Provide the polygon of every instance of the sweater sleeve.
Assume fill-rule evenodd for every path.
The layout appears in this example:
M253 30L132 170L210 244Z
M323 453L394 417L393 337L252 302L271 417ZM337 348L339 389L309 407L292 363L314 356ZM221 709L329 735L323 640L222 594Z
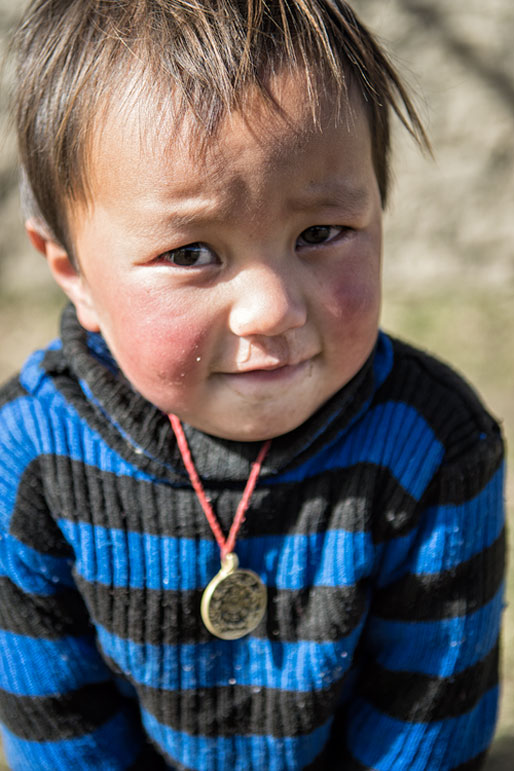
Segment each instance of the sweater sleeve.
M473 448L441 466L418 507L415 525L408 535L390 540L381 553L377 588L373 598L363 640L358 697L349 710L346 769L441 771L470 771L481 768L495 728L498 699L498 641L503 602L505 539L503 491L503 448L499 429L487 434L482 433Z
M32 432L26 430L25 422L37 416L27 396L14 388L4 397L0 412L0 717L5 754L12 770L94 769L161 768L165 765L146 743L137 709L121 692L114 677L97 650L94 631L82 598L75 586L72 572L73 554L52 517L45 499L38 455L34 447Z

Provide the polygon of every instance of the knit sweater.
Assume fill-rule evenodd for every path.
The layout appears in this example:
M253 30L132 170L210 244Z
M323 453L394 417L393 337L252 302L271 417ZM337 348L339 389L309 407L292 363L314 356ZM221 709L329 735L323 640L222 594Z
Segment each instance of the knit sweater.
M258 573L268 589L267 613L255 631L239 640L220 640L209 633L200 619L200 594L219 569L219 550L184 469L168 419L133 390L119 372L100 336L84 332L70 307L63 315L61 340L31 357L19 376L0 391L0 712L5 750L13 770L193 769L201 771L365 770L479 769L494 730L498 695L498 638L504 569L503 465L501 432L469 387L444 364L381 333L372 356L353 379L301 427L273 441L235 546L241 565ZM184 426L195 463L224 533L228 531L259 446L219 439Z

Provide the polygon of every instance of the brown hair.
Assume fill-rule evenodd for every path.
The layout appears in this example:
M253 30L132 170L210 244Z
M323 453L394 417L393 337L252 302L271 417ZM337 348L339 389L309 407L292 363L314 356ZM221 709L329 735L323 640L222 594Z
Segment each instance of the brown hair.
M174 97L175 120L192 113L201 132L208 140L229 110L242 105L250 87L257 87L267 99L269 77L284 68L302 69L306 77L306 96L315 115L317 109L320 83L333 94L338 104L348 100L348 87L356 88L366 106L370 123L375 169L383 205L386 201L389 181L390 114L393 110L421 146L430 148L423 127L398 74L372 36L344 0L32 0L12 41L17 59L17 74L13 102L22 171L22 195L27 213L39 216L56 240L71 251L66 215L70 202L88 200L87 165L92 134L103 111L129 87L133 95L157 103L172 90Z

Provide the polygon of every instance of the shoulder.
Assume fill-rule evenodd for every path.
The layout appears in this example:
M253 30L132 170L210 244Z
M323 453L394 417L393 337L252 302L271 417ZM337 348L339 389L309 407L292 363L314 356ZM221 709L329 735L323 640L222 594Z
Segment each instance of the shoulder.
M476 390L459 374L452 367L430 354L392 337L385 336L392 349L392 365L388 375L376 393L375 403L395 403L403 406L406 418L416 416L426 429L444 448L444 464L450 463L455 459L486 447L496 455L501 452L502 444L501 429L497 421L486 408Z
M62 344L60 339L56 339L43 349L36 350L29 356L21 368L20 372L0 387L0 409L5 405L21 397L43 398L48 386L51 382L54 375L58 373L62 373L66 366L62 351Z
M63 454L69 445L67 433L73 414L58 382L66 370L60 340L55 340L45 349L34 352L27 360L19 373L0 388L0 526L6 532L16 531L17 523L37 522L42 528L43 488L46 483L41 461L54 453ZM67 376L71 383L71 376L68 372Z
M459 436L462 443L484 434L495 436L499 434L498 422L487 410L475 389L452 367L430 354L393 337L386 336L392 347L392 365L388 376L376 393L376 401L394 400L402 402L423 416L441 441L455 441Z
M29 357L18 374L0 388L0 455L11 452L13 447L19 450L32 444L35 453L51 416L55 413L56 403L64 404L65 400L62 396L62 390L57 387L56 380L66 369L60 341L56 339L46 348L35 352Z

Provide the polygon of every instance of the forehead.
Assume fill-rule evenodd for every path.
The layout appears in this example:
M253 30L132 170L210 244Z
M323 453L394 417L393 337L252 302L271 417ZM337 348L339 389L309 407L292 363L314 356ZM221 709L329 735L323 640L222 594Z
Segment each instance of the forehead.
M269 100L259 92L248 93L242 105L225 116L212 134L207 134L190 113L177 118L177 110L172 93L156 102L147 99L127 98L121 105L109 104L94 133L90 151L89 186L93 203L132 194L136 189L157 196L156 179L165 197L173 186L173 192L182 195L194 195L206 185L226 184L227 170L232 170L234 181L240 175L248 179L252 166L258 168L261 180L268 167L270 175L301 160L303 154L319 154L319 176L330 172L332 164L330 146L334 145L334 137L353 143L344 166L350 179L365 164L372 163L371 141L367 114L359 97L353 92L341 106L331 94L320 91L315 111L306 95L306 79L301 73L276 75L269 85Z

